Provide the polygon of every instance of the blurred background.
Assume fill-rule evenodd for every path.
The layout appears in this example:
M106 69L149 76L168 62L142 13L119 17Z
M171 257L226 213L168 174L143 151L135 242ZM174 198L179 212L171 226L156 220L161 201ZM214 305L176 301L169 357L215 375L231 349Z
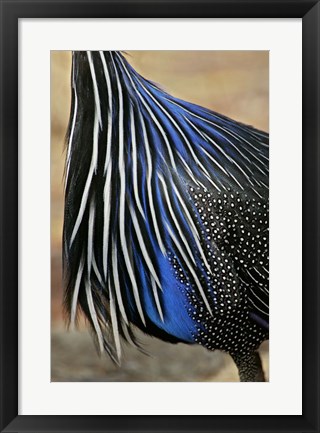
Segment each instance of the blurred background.
M172 382L185 381L238 381L237 371L230 357L219 351L211 352L199 346L175 345L165 343L136 332L150 356L145 355L125 345L123 364L120 368L114 365L107 356L98 357L89 332L82 320L77 331L68 331L65 326L62 303L63 299L61 247L63 216L63 196L64 142L69 116L71 93L70 83L71 67L71 51L51 51L51 298L51 381L168 381ZM204 106L239 121L268 132L269 124L269 52L263 51L128 51L126 57L133 67L146 78L158 83L167 91L175 96ZM260 349L267 378L269 377L268 364L269 351L267 342Z

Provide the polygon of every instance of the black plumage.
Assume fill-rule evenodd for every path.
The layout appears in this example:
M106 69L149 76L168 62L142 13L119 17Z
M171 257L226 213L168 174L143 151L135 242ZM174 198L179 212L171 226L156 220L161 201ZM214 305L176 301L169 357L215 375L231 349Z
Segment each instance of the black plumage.
M241 381L263 380L261 362L256 350L268 336L269 303L268 298L268 135L199 106L175 98L138 74L119 52L75 52L73 56L72 89L72 105L68 135L64 235L64 265L66 284L66 307L73 322L79 304L94 330L100 350L106 350L117 363L121 359L121 338L135 344L134 325L145 332L167 341L200 344L211 350L218 349L228 352L237 363Z

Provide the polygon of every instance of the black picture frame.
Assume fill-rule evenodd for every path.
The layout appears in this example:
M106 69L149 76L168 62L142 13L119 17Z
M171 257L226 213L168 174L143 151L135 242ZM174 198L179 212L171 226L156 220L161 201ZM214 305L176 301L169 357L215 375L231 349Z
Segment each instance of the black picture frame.
M319 127L320 27L320 1L298 0L281 0L277 1L259 0L226 0L222 1L188 0L157 1L141 0L60 1L0 0L1 8L1 152L0 156L1 172L1 226L0 255L1 289L0 296L1 343L0 432L162 432L275 432L319 432L319 297L318 293L319 285L319 145L320 131ZM302 18L303 34L303 256L303 414L299 416L102 416L24 416L18 414L18 282L19 260L18 225L18 22L19 18L92 18L96 17L126 18ZM284 190L289 186L285 183Z

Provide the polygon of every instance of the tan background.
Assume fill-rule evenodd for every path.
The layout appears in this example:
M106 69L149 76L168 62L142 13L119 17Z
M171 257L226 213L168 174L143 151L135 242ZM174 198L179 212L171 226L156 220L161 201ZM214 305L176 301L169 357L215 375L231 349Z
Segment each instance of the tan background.
M52 381L238 381L236 370L229 356L217 351L212 353L198 346L188 346L183 344L173 345L139 334L151 356L146 356L130 348L126 348L123 366L119 369L106 357L98 358L89 334L82 321L78 332L66 331L62 313L61 245L63 214L63 191L64 139L68 122L70 106L70 93L71 53L64 51L52 51L51 56L51 244L52 340ZM126 56L130 63L145 77L158 83L170 93L178 97L207 107L239 121L267 131L269 120L268 114L269 104L269 75L268 52L232 51L129 51ZM261 349L265 369L268 376L268 345L266 342Z

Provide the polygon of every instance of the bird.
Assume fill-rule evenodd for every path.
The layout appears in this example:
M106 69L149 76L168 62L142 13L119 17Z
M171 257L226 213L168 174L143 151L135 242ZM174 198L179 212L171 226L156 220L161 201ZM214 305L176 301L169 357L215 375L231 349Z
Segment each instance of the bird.
M65 192L63 244L64 305L69 324L75 325L80 311L86 318L100 354L105 352L120 366L124 341L144 351L136 336L136 329L170 343L198 344L211 351L220 350L230 355L235 362L241 382L266 381L258 351L262 342L269 339L269 139L268 133L229 118L206 108L170 95L162 86L140 75L131 65L124 51L72 51L70 120L66 137Z

